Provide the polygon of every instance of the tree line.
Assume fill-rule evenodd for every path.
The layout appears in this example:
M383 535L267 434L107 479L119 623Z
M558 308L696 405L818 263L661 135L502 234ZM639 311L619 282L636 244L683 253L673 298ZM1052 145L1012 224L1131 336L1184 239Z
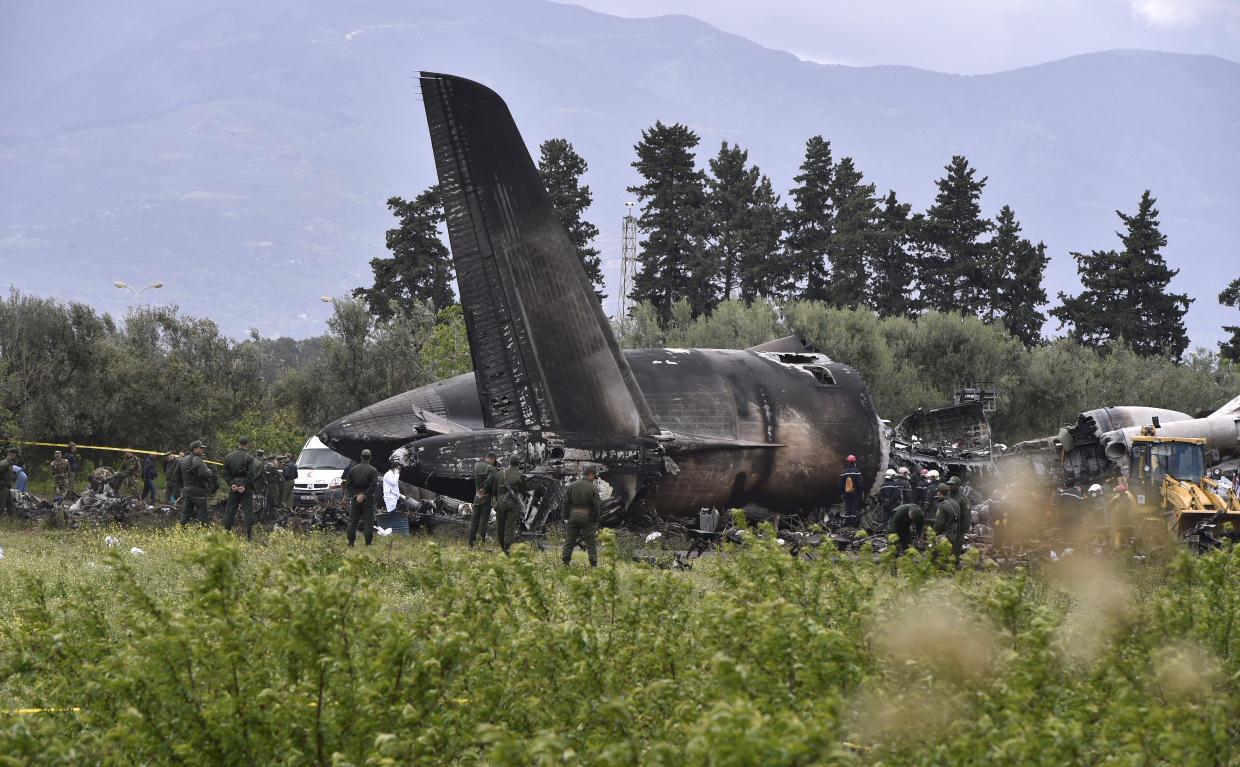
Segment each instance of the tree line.
M679 300L686 300L694 317L710 314L722 301L820 301L837 308L868 308L880 317L915 317L929 311L957 312L1000 325L1028 348L1045 342L1043 327L1051 317L1077 342L1099 350L1121 340L1137 353L1180 358L1189 345L1183 319L1192 299L1169 288L1178 271L1166 265L1156 198L1146 189L1132 214L1118 211L1120 248L1072 253L1083 288L1077 295L1058 294L1059 304L1051 309L1043 283L1049 257L1044 243L1027 237L1015 211L1005 203L991 219L982 214L982 197L988 181L963 155L953 156L936 183L934 203L917 213L892 190L880 194L850 156L836 157L829 141L818 135L806 141L804 157L786 203L742 147L724 142L703 169L697 162L698 135L685 125L656 122L634 147L641 183L627 189L641 201L639 269L629 298L652 307L665 323ZM424 299L439 307L453 303L451 259L439 233L444 211L433 186L410 202L396 196L387 203L400 222L388 234L390 256L372 261L376 285L355 291L379 316L393 300ZM538 165L547 189L601 301L604 297L599 252L592 243L599 230L584 218L593 194L580 180L589 166L565 138L543 142ZM1225 326L1232 338L1220 347L1229 359L1240 360L1240 327ZM1222 305L1240 308L1239 279L1218 296Z
M119 320L78 302L65 303L12 290L0 304L0 407L0 436L25 441L68 442L160 450L181 449L194 439L205 439L217 456L243 434L268 452L296 452L307 437L332 420L383 398L472 368L460 306L435 311L423 301L391 307L385 318L376 317L362 300L338 298L324 334L310 339L264 338L254 331L240 341L223 335L213 321L186 316L175 307L134 307Z

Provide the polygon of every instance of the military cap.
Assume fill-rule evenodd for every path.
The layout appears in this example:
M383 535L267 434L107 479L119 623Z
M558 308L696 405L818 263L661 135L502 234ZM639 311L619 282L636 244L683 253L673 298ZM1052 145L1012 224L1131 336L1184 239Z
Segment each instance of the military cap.
M190 445L190 449L192 450L200 448L206 448L205 444L200 440L194 440Z
M586 464L582 471L583 475L587 474L591 474L597 476L601 473L599 465L593 464Z
M360 455L363 458L369 458L373 455L370 449L363 449Z
M508 460L510 465L517 465L523 458L522 454L518 452L515 452L510 455Z
M6 449L6 453L11 453L20 455L20 451L18 447L14 446L8 446Z
M958 476L953 476L947 480L945 484L952 486L958 486L962 483Z
M938 491L944 493L949 493L951 489L951 485L945 482L938 485Z

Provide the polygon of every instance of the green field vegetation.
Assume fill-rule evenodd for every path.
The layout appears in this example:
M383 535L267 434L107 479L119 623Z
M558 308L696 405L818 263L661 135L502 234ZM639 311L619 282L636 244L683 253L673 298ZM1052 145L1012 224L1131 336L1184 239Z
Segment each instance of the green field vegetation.
M372 549L347 550L340 536L273 534L254 545L202 530L31 532L0 530L0 764L556 764L753 765L848 764L1236 764L1240 755L1240 549L1164 561L1076 556L1029 570L973 560L961 571L938 566L933 555L826 555L816 561L794 560L769 538L698 561L689 573L632 563L630 536L604 533L603 567L562 569L554 552L519 546L511 558L445 541L382 538ZM70 709L16 714L22 708Z

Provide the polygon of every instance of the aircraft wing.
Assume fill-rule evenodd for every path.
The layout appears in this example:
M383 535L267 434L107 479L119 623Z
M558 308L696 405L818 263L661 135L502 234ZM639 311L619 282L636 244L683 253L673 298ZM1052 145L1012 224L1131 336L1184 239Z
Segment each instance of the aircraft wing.
M568 235L560 222L507 106L496 93L482 85L460 77L423 72L420 80L485 424L490 428L541 429L621 435L657 434L656 422L620 350Z

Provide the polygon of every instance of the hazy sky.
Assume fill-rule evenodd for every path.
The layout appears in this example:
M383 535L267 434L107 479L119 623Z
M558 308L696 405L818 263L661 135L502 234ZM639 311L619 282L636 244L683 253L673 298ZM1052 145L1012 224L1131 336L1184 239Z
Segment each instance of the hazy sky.
M649 16L680 13L695 16L722 29L813 61L859 65L900 64L953 73L985 73L1034 64L1082 53L1119 48L1136 48L1216 55L1240 62L1240 0L760 0L567 0L575 4L620 16Z

